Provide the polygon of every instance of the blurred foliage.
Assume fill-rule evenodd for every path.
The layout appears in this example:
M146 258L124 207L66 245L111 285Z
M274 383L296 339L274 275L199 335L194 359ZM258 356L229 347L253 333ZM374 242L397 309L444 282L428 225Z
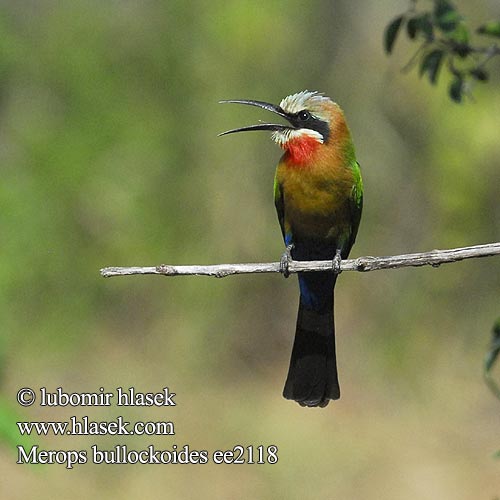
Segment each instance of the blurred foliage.
M492 331L492 337L490 349L485 357L484 366L484 375L486 383L494 395L500 400L500 387L492 375L492 371L500 353L500 316L494 324ZM495 458L500 459L500 449L494 454Z
M62 420L87 413L92 419L174 420L176 438L129 438L119 442L140 449L152 443L162 448L189 443L193 449L224 449L238 444L279 446L279 463L273 466L114 467L85 465L70 471L56 465L46 466L42 477L15 462L15 449L0 449L0 498L158 498L357 498L467 500L484 491L490 498L499 493L498 464L490 459L491 443L500 423L496 401L488 395L477 368L484 353L479 331L486 331L498 309L499 272L497 259L480 259L439 268L341 275L336 295L337 347L343 398L322 412L305 410L281 398L293 337L298 296L296 280L270 276L240 276L223 279L134 277L104 280L98 270L106 266L239 262L277 259L284 251L272 197L274 168L281 153L265 134L217 138L218 132L266 118L262 111L218 106L219 99L246 98L277 102L286 95L304 89L324 91L344 107L363 172L366 199L363 218L352 256L393 254L497 241L500 233L498 142L500 99L498 72L491 71L492 84L477 87L477 104L457 107L414 79L401 77L397 53L388 65L380 46L380 35L394 11L394 3L334 1L144 1L50 0L19 2L7 0L0 4L0 233L0 388L7 419ZM168 412L154 408L26 408L12 413L19 387L92 391L131 385L142 391L156 391L167 385L177 393L178 406ZM117 444L116 437L40 437L43 449L88 449L93 443L110 448ZM500 15L484 0L459 7L476 24Z
M476 45L471 42L470 30L464 18L459 12L454 4L448 0L433 0L432 9L420 10L416 7L421 4L427 5L432 2L411 0L409 8L404 14L398 16L390 22L385 31L384 43L386 52L391 54L398 34L404 25L409 39L418 41L420 45L417 51L406 66L407 71L418 64L420 76L426 75L432 84L436 84L441 68L445 66L452 77L449 86L449 96L457 103L462 102L464 95L471 95L472 81L485 82L489 79L489 74L485 68L488 62L496 56L500 55L500 48L495 44L487 46ZM475 32L495 38L500 38L500 21L490 21L481 25Z
M16 423L18 421L23 420L21 414L13 410L10 402L3 397L0 397L0 440L13 449L18 445L22 445L27 448L28 448L34 444L33 440L28 436L20 436Z
M492 339L490 349L487 354L484 363L484 371L485 379L488 385L495 396L500 400L500 388L494 379L491 375L493 369L498 357L500 353L500 318L498 318L493 327L492 334Z

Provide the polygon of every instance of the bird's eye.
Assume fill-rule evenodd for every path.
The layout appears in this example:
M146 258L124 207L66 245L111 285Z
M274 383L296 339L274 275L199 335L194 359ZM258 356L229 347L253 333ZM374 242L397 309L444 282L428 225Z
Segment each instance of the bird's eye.
M306 121L310 119L311 118L311 114L308 111L304 110L302 111L300 111L298 115L299 120L304 121Z

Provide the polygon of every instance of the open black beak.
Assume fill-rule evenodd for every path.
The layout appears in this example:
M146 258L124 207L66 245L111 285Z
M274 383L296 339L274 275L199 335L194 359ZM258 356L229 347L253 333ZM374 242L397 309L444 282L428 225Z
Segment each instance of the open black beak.
M232 103L249 105L258 107L265 109L281 116L289 121L290 121L290 117L283 111L281 107L266 102L251 100L223 100L218 103ZM264 130L278 131L290 128L289 126L269 123L260 123L262 124L253 125L229 130L217 135L221 136L233 133L245 131Z

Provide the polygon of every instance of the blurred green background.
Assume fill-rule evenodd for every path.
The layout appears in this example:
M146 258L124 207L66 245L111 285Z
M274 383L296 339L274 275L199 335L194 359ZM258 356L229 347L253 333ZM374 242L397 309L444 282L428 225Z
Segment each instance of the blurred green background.
M105 266L275 261L284 250L272 200L273 174L280 152L264 133L218 138L218 132L268 118L261 110L216 104L219 99L248 98L277 102L284 96L305 89L323 91L341 104L347 115L363 171L366 206L353 256L394 254L499 241L500 235L500 66L495 61L492 81L474 89L475 101L459 106L449 102L444 79L437 89L400 71L414 48L401 38L391 59L383 55L382 34L389 20L407 8L407 2L298 1L3 1L0 6L0 316L0 385L3 410L25 420L62 420L87 414L91 419L174 420L175 437L43 437L31 439L45 450L111 448L120 443L139 450L153 443L159 450L189 444L191 449L227 449L237 445L278 445L280 461L275 465L81 465L68 472L62 465L16 466L16 426L0 449L0 497L8 499L265 498L491 499L500 494L500 462L491 457L500 446L500 407L481 380L481 365L493 319L499 315L499 259L474 260L441 267L343 274L336 290L337 345L343 397L323 410L305 409L281 397L292 345L298 296L296 280L273 275L236 276L224 279L137 277L102 279L98 270ZM19 408L14 401L19 387L92 391L132 386L149 393L169 386L176 394L176 408ZM500 15L497 1L456 2L473 26Z

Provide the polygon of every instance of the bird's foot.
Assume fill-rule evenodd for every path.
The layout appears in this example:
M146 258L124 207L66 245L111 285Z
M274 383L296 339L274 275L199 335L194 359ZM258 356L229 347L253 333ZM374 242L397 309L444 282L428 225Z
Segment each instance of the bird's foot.
M287 244L285 251L282 255L280 259L280 264L279 269L280 273L282 273L285 278L288 278L290 274L289 269L289 265L292 260L291 254L291 250L292 250L294 246L293 244L289 244L288 246Z
M338 275L342 272L341 267L341 260L342 262L341 254L341 250L337 249L334 257L332 261L332 267L334 274Z

